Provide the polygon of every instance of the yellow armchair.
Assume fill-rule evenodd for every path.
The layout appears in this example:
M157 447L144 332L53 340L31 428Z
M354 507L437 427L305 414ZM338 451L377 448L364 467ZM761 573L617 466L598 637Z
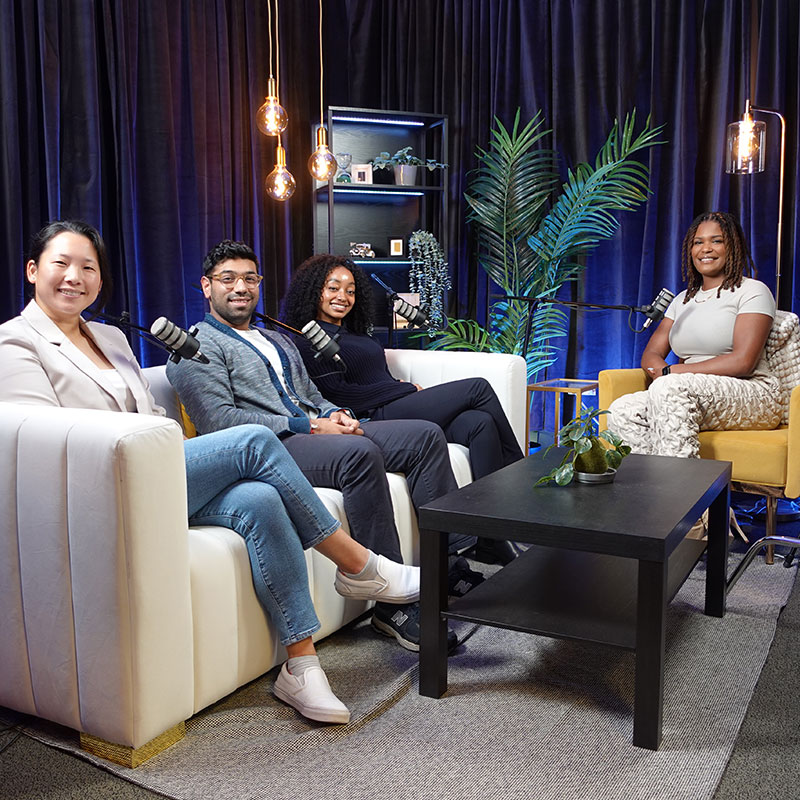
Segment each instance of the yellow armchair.
M732 462L732 489L766 496L767 501L766 536L775 536L777 498L795 498L800 496L800 386L795 386L790 395L788 424L770 431L744 430L708 431L700 433L700 457ZM642 369L601 370L598 377L598 400L600 408L608 408L612 401L625 394L646 389L649 380ZM605 418L601 417L601 425L605 425Z

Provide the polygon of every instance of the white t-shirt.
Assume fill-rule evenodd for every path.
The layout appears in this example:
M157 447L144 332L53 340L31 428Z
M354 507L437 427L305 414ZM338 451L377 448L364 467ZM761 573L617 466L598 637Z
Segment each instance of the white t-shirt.
M267 339L254 329L241 330L234 329L237 334L251 343L268 359L290 400L304 411L312 420L318 416L318 411L301 402L289 388L282 363L277 348Z
M700 290L688 303L684 304L685 290L675 297L665 312L665 317L674 321L669 334L669 341L672 351L687 363L696 363L720 355L732 352L734 324L739 313L757 313L766 315L774 319L775 313L775 302L769 288L760 281L745 277L741 285L734 289L724 289L717 298L718 287L706 291Z

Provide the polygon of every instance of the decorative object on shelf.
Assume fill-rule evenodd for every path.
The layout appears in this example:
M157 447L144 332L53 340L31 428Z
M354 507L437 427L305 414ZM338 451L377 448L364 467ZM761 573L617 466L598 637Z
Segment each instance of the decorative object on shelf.
M538 480L534 486L544 485L552 481L561 487L569 484L574 478L580 482L594 484L611 482L624 457L631 453L631 448L615 433L608 429L598 433L597 417L609 411L589 408L558 430L558 439L562 446L567 448L560 465ZM556 445L552 445L545 450L546 455Z
M621 126L616 120L593 165L584 162L571 169L559 195L553 196L558 182L557 153L539 147L541 140L551 132L540 128L544 122L540 111L521 129L519 109L509 132L496 117L488 150L477 150L480 165L470 183L466 199L471 209L469 220L477 227L479 264L507 296L551 299L565 281L576 279L586 265L578 260L592 251L600 242L613 236L618 226L613 212L633 210L648 198L649 167L633 158L642 151L662 142L658 140L664 126L653 126L649 116L642 131L635 136L635 111L628 115ZM521 354L526 358L530 384L540 371L555 361L557 351L551 340L567 336L567 315L551 303L537 303L528 329L528 301L507 298L491 305L487 327L473 320L451 319L443 333L429 345L433 349L469 350ZM527 330L531 332L529 352L521 353Z
M334 181L340 183L351 183L352 181L349 171L350 166L352 162L352 155L348 153L337 153L335 156L338 169Z
M389 255L395 257L402 257L404 254L404 240L401 238L392 238L390 240Z
M779 111L752 106L747 98L744 115L741 120L728 125L727 134L727 149L726 172L730 174L750 174L764 171L765 152L766 144L765 140L766 124L761 121L754 121L751 111L773 115L779 118L781 126L778 201L777 241L776 247L775 294L776 305L780 303L781 247L784 185L786 122L785 118Z
M355 258L375 258L375 253L370 243L361 243L351 242L350 244L349 255Z
M352 183L368 184L372 184L373 180L372 171L373 173L373 168L371 164L354 164L351 169Z
M279 136L276 151L276 158L277 162L273 170L265 180L265 189L267 194L272 198L278 201L284 201L289 199L294 193L296 186L296 182L293 176L286 167L286 159L285 150L282 146L280 140Z
M323 120L323 50L322 27L322 0L319 0L319 11L318 15L319 23L319 91L320 113L320 124L316 133L317 146L309 158L308 163L308 169L314 179L319 181L326 182L335 174L337 167L336 159L330 151L327 142L327 132Z
M418 230L413 232L410 238L408 251L412 264L409 271L409 285L411 290L419 292L422 305L427 309L428 317L432 329L442 329L446 323L443 307L444 292L452 287L443 251L437 239L428 231Z
M393 155L384 151L374 158L371 163L374 169L394 169L395 181L397 185L415 185L417 168L421 166L426 168L430 171L447 168L448 164L431 159L424 160L411 154L412 147L408 146L399 150Z
M273 53L272 0L267 0L269 52L269 73L267 94L264 104L256 111L256 124L260 131L266 135L273 136L278 136L287 128L288 118L285 109L281 106L279 98L279 44L278 21L278 0L274 0L275 6L275 29L274 34L276 57L276 69L277 79L273 74Z

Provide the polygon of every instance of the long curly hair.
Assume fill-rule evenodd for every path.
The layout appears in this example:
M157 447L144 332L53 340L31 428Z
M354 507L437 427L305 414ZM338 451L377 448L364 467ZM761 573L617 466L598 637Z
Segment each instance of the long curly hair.
M687 232L682 245L681 260L681 275L687 283L687 288L684 303L688 302L702 288L703 278L694 266L691 253L693 242L699 227L703 222L712 221L717 223L721 229L726 250L726 256L723 274L724 278L716 293L718 298L723 289L732 289L740 286L745 274L755 276L756 270L744 233L737 219L728 212L705 212L694 219Z
M307 259L297 268L282 303L281 319L289 325L298 329L317 317L324 285L329 274L338 267L345 267L353 274L355 281L355 302L351 310L342 321L342 325L350 331L359 334L370 334L373 326L373 291L368 277L360 267L347 257L329 254L318 254Z

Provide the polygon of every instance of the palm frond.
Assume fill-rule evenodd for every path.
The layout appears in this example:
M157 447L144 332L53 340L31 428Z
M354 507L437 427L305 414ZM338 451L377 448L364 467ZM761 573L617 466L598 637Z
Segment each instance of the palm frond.
M627 116L621 130L617 121L595 160L594 168L584 163L569 171L559 198L534 235L529 238L528 244L545 263L586 254L600 242L613 236L619 226L613 212L629 210L646 200L648 192L649 170L645 164L630 160L633 155L644 148L659 144L658 137L663 132L663 126L652 127L649 116L642 132L634 138L635 112Z
M458 349L522 354L528 314L528 302L509 299L514 296L552 298L562 284L577 277L585 267L580 258L617 231L617 212L633 209L646 200L649 190L649 168L632 156L661 142L657 140L664 126L653 127L649 115L642 131L635 136L635 111L627 116L622 126L615 124L592 165L583 162L570 171L553 206L547 210L557 183L556 154L540 146L542 138L551 132L542 129L543 119L540 112L521 127L519 109L510 131L496 118L487 150L477 150L479 166L471 175L465 199L469 207L468 220L477 227L479 264L508 297L492 305L486 328L471 320L450 320L446 329L428 346L434 349ZM567 314L559 307L542 302L534 310L526 357L529 379L556 360L556 340L567 335Z

